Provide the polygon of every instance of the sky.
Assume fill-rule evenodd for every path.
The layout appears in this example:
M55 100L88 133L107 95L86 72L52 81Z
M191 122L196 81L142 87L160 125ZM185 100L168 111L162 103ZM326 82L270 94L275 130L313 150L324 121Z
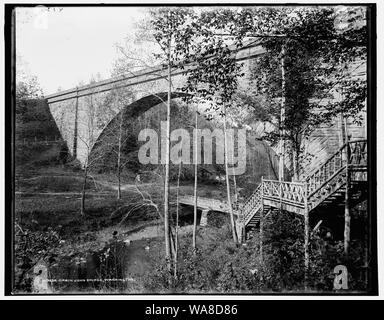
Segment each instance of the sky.
M41 8L17 8L16 15L16 53L22 60L29 72L36 76L45 95L56 92L59 87L63 90L75 87L80 81L88 82L92 76L100 73L102 78L109 78L113 62L118 56L114 44L123 41L126 36L134 33L134 24L144 17L143 8L131 7L69 7L54 11Z
M57 92L59 88L63 90L73 88L82 83L88 83L93 76L100 75L102 79L109 78L113 62L118 58L118 52L114 44L124 42L125 37L135 35L135 23L145 18L145 7L81 7L47 8L39 6L34 8L16 8L16 42L17 66L21 60L23 68L28 74L35 75L45 95Z

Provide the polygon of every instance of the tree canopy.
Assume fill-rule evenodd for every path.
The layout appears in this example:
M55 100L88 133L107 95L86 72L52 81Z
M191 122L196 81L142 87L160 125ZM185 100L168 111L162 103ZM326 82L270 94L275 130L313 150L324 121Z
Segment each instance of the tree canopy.
M211 107L219 109L221 103L229 104L233 107L250 104L254 106L253 121L267 121L273 124L275 129L264 135L274 145L279 140L279 129L284 128L284 138L295 153L299 155L302 138L308 136L312 130L321 124L331 121L338 113L359 121L360 111L365 107L366 93L366 82L364 77L355 76L356 71L365 67L367 45L365 11L359 7L338 8L334 7L247 7L236 10L229 8L197 11L187 10L181 15L184 20L180 40L174 48L174 55L185 64L193 63L197 66L187 72L187 83L183 90L210 101L215 100ZM241 63L235 63L235 52L251 43L258 43L264 47L267 52L254 60L249 80L247 91L239 91L239 78L244 75ZM281 101L283 97L285 101L285 116L284 123L280 123ZM285 86L282 85L282 58L284 62Z

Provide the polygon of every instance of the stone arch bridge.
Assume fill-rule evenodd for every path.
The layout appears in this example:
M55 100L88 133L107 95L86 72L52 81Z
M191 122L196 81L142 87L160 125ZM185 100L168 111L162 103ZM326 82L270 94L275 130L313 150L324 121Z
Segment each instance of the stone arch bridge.
M114 121L121 110L115 107L113 103L107 104L100 103L108 92L115 90L124 90L130 93L129 97L123 108L124 112L128 112L132 117L139 116L151 108L165 101L167 97L166 93L168 89L167 69L164 65L130 73L130 75L109 79L51 94L45 97L61 134L67 144L72 156L83 164L93 145L103 133L104 129ZM342 134L342 122L336 118L333 124L321 127L312 134L309 144L305 146L309 154L315 155L304 174L314 169L320 162L336 152L344 144L344 138ZM239 80L240 87L246 88L248 81L253 61L266 51L260 44L254 43L234 52L236 61L243 64L245 76ZM173 88L172 99L176 99L182 96L181 90L186 80L186 73L196 66L192 63L181 69L175 67L172 71L172 84ZM359 139L366 138L365 125L360 126L350 123L349 127L351 134L351 139ZM365 70L363 65L361 72L365 78ZM291 159L286 159L287 164ZM94 106L89 109L89 105Z
M124 107L124 112L128 112L133 117L137 117L153 107L167 100L166 93L168 89L167 70L164 66L159 66L132 73L128 76L108 79L83 86L51 94L46 97L51 112L65 141L73 157L84 163L89 150L108 125L114 120L121 110L114 109L113 105L105 106L98 106L97 100L101 100L106 93L115 90L125 90L130 92L129 100ZM186 79L186 72L195 66L191 64L183 67L185 69L176 68L172 69L172 84L173 90L172 99L176 99L182 96L181 89ZM244 63L244 68L249 69L251 60L264 52L262 46L256 44L245 47L236 53L236 61ZM91 101L95 105L94 109L88 107Z

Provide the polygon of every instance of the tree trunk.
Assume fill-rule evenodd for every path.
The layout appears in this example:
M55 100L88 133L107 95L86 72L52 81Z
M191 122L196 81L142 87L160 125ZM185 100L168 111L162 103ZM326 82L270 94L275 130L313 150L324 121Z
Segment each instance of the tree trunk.
M197 115L197 111L196 109L195 116L195 127L196 131L195 138L195 152L194 176L195 174L194 181L194 215L193 234L193 239L192 244L194 252L196 249L196 240L197 220L197 176L198 172L197 161L198 158L197 153L197 122L198 118Z
M120 200L121 198L121 152L122 134L122 124L123 116L122 118L122 113L121 111L120 120L119 130L118 149L117 170L118 186L117 195L117 199Z
M170 237L169 235L170 240L170 244L171 250L170 248L171 253L171 257L170 259L171 264L171 268L172 268L172 264L176 255L176 243L175 236L172 231L172 229L170 226Z
M295 141L293 144L292 153L293 151L293 160L292 158L293 164L293 177L294 181L299 181L299 159L297 146Z
M165 171L164 194L164 221L165 243L165 256L169 272L171 272L172 266L171 256L170 237L169 212L169 181L170 159L170 127L171 105L171 36L169 36L168 43L168 84L167 107L167 119L166 142L166 147Z
M181 161L180 161L178 173L177 188L177 193L176 212L176 220L175 239L175 247L174 266L174 275L175 281L177 278L177 274L178 254L178 238L179 218L179 188L180 184L181 166Z
M236 177L237 176L233 175L234 194L234 202L237 209L238 199L237 186ZM235 150L233 150L232 157L232 162L234 166L234 156ZM240 239L239 239L240 241L242 240Z
M284 179L284 167L285 145L284 129L285 115L285 89L286 85L285 80L285 44L282 45L281 58L281 65L282 87L282 95L281 99L280 118L280 124L279 133L280 137L279 164L279 181L283 181Z
M83 184L82 188L81 205L81 216L84 216L85 214L85 202L86 188L87 178L88 166L86 163L84 174Z
M307 289L308 281L309 261L309 221L308 212L306 208L304 215L304 266L305 270L304 271L304 276L305 286Z
M224 153L225 157L224 157L226 176L227 197L227 201L230 213L231 226L232 230L233 242L238 243L237 235L236 232L234 215L232 205L230 187L229 177L228 162L227 142L226 123L226 111L225 104L223 104L224 124Z
M120 163L120 156L119 158L117 171L118 175L118 182L117 199L120 200L121 200L121 180Z
M345 195L345 199L344 230L344 252L347 256L349 252L350 238L350 223L351 219L350 214L350 198L349 194L350 184L350 179L349 160L350 156L349 143L348 145L349 139L348 135L347 122L345 118L344 121L345 134L346 148L346 178Z
M293 173L294 177L294 181L299 181L300 177L300 169L301 169L299 161L300 153L302 152L301 149L302 136L301 133L296 132L294 136L294 141L292 141L292 143L293 149L292 147L293 155L293 167L294 171Z
M349 174L347 170L347 179L345 195L345 217L344 230L344 252L347 256L349 252L350 238L350 223L351 219L350 214L350 206L349 201L350 203L349 196L349 184L348 180L349 180L348 176Z
M76 159L77 157L77 149L78 131L78 91L77 89L76 95L75 112L75 117L74 130L73 147L73 159Z

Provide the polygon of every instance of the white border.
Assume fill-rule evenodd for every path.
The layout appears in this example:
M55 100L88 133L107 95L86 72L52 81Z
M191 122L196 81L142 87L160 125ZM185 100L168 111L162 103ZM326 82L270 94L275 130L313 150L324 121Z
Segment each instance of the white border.
M162 295L80 295L58 296L4 296L4 256L5 252L4 243L4 182L0 185L1 192L0 199L1 203L0 224L0 299L9 300L74 300L181 300L235 300L330 300L379 300L384 300L384 235L380 231L384 229L384 216L380 213L383 206L384 197L377 196L377 226L378 232L377 237L379 284L379 296L281 296L277 295L265 296L259 295L255 296L251 295ZM332 2L306 1L295 0L291 2L275 1L269 3L274 4L283 4L291 3L300 4L318 4L331 5L334 3L343 4L361 4L376 3L377 7L377 85L377 123L382 125L377 127L377 138L384 137L384 109L381 104L384 100L384 90L382 90L383 80L383 61L384 51L382 37L384 33L384 5L376 1L336 1ZM384 168L381 164L384 146L378 143L377 148L377 195L383 195L383 178ZM4 111L0 112L0 124L3 128L0 132L0 147L1 152L0 161L0 176L4 178ZM155 1L151 0L129 1L116 0L114 1L103 1L103 3L140 4L152 3L177 4L185 4L188 2L178 1ZM201 0L195 2L201 4L223 4L227 3L234 4L237 2L228 0L214 1ZM238 1L239 4L246 3L257 5L259 3L266 4L266 1ZM4 7L1 5L0 12L3 27L4 25ZM66 3L71 4L75 2L66 0L60 1L51 1L51 3ZM87 1L85 0L78 3L90 4L94 3L97 4L102 2ZM2 41L0 50L3 57L4 54L4 41ZM4 77L1 77L0 84L2 89L4 88ZM18 4L28 3L32 3L27 0L19 0ZM1 100L4 105L4 91L1 90ZM4 64L1 64L1 74L4 75ZM37 5L45 1L34 1ZM10 107L3 105L4 109ZM13 3L7 1L3 3Z

